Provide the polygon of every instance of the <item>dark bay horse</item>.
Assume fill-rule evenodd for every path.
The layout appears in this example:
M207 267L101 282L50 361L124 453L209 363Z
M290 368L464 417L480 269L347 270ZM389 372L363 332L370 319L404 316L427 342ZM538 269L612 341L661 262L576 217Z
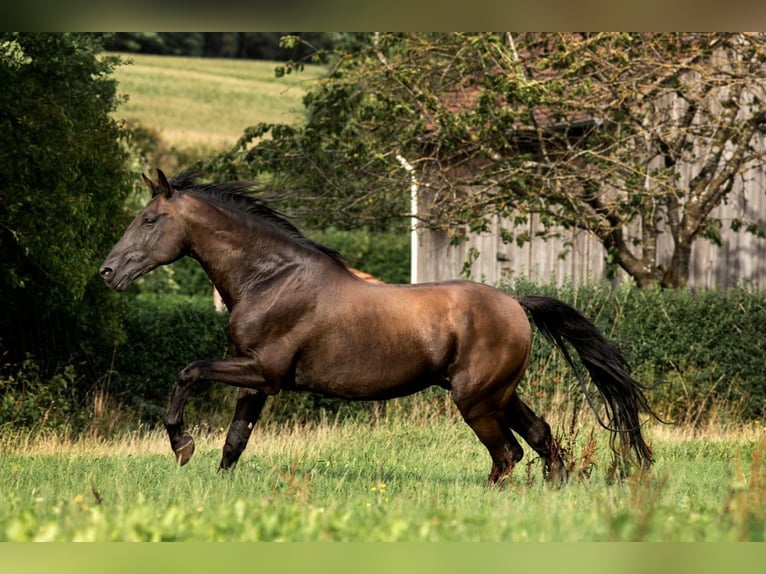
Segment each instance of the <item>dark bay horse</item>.
M532 338L528 313L540 330L556 344L577 373L566 343L575 349L603 399L606 419L598 421L612 432L612 448L625 460L632 453L642 469L652 464L652 451L641 435L640 410L652 414L641 385L628 374L626 362L587 318L571 307L553 298L513 295L469 280L417 285L392 285L366 282L352 274L337 253L306 238L288 220L248 193L247 183L196 184L189 175L181 175L171 182L159 170L157 183L143 176L154 196L127 229L99 271L108 286L121 292L143 274L186 255L198 260L221 295L230 313L228 328L229 354L227 359L194 361L179 372L164 424L179 464L186 464L194 451L193 438L183 429L183 413L190 388L194 383L216 381L240 388L223 451L221 469L236 465L268 396L284 391L308 391L351 400L387 399L404 396L437 384L448 390L462 416L488 450L492 460L490 483L506 478L524 453L514 433L520 435L543 459L546 476L566 477L566 470L549 425L523 402L515 391L528 365Z

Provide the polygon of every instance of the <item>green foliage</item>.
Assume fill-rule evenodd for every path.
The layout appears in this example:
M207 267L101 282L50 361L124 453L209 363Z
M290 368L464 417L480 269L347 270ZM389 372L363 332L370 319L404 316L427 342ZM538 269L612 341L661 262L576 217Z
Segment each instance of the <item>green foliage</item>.
M314 55L330 64L329 75L310 89L304 100L307 121L300 127L264 122L247 128L236 146L209 163L212 171L230 177L266 175L301 210L312 228L388 228L402 224L409 213L409 178L396 159L400 153L414 166L423 194L418 214L425 225L440 228L466 224L472 231L484 229L497 215L507 217L515 212L540 214L540 237L553 237L563 228L579 228L599 238L612 259L641 285L684 286L688 278L691 246L699 236L721 243L720 225L710 212L725 199L742 170L760 169L763 119L759 106L757 78L766 59L766 34L482 33L377 33L357 36L331 53L317 49ZM657 260L657 241L661 234L672 234L674 250L669 262ZM278 67L278 75L303 69L301 60ZM299 39L290 35L284 44L299 45ZM756 232L761 227L751 220L747 228ZM630 230L642 228L640 238Z
M766 317L766 294L742 290L692 293L688 291L642 290L631 286L616 290L606 285L587 285L559 288L520 281L505 288L517 293L550 295L568 302L589 317L626 356L638 381L656 387L647 393L651 403L664 418L683 423L702 424L716 417L740 421L766 418L766 387L762 375L762 365L766 363L766 347L760 334ZM110 390L122 401L138 406L142 418L155 417L159 421L177 372L193 359L224 357L226 351L225 330L226 316L213 311L210 299L157 299L143 296L136 300L125 326L127 341L117 348ZM542 414L557 408L562 396L581 407L584 403L576 379L559 353L536 330L530 367L518 391ZM381 405L349 402L308 394L284 393L269 402L266 419L309 421L338 416L370 417ZM188 420L204 423L223 412L223 419L227 419L231 391L216 383L209 388L198 387L192 393L196 403ZM441 391L427 394L436 403L445 400ZM397 402L406 410L410 399Z
M153 295L160 297L168 295L176 295L194 297L211 297L213 292L213 285L198 262L190 258L183 258L171 264L159 268L135 281L135 292L140 294Z
M519 281L504 288L517 293L554 296L571 304L593 320L627 357L637 380L654 388L647 393L651 405L664 419L698 426L714 420L745 421L766 419L766 386L761 372L766 356L761 327L766 319L766 294L739 289L720 292L673 291L627 287L616 290L606 285L554 286ZM125 425L161 423L177 373L192 360L223 358L227 350L225 332L228 316L214 311L211 297L151 296L142 294L131 301L130 312L122 324L125 334L123 342L113 347L106 339L88 346L89 367L98 380L89 380L65 368L49 376L30 361L18 375L1 378L4 398L1 423L32 427L47 422L57 425L67 418L76 431L91 420L77 410L86 406L95 387L106 392ZM380 413L392 410L417 416L430 408L442 413L451 401L441 389L432 389L417 396L387 403L351 402L302 393L283 393L269 400L264 416L265 421L313 422L335 417L372 420ZM561 412L562 404L576 410L587 409L575 377L559 353L533 328L535 339L529 368L518 392L538 412L547 417ZM193 388L187 422L191 425L226 426L231 414L234 389L215 383Z
M22 428L40 431L44 429L66 429L83 424L88 416L82 409L82 395L78 393L76 387L78 380L74 368L70 365L48 377L42 373L39 365L30 359L26 359L12 375L0 375L0 429L6 430Z
M3 271L0 277L0 303L3 318L12 322L22 320L31 312L43 317L53 313L67 313L75 325L86 324L90 329L114 332L113 317L117 316L116 305L96 277L99 264L116 240L126 221L124 203L130 188L127 177L127 153L121 142L123 133L110 115L117 104L115 83L109 76L116 63L115 59L98 57L99 47L89 36L78 34L2 33L0 40L5 52L0 61L0 147L0 249Z
M350 266L371 274L376 278L387 283L410 283L410 237L406 231L398 232L385 232L381 231L373 232L366 229L360 229L348 231L329 228L323 231L308 234L313 239L340 252Z
M381 141L407 151L422 122L413 116L410 106L399 106L400 100L389 94L394 85L360 85L366 55L345 60L341 53L338 61L344 61L344 66L335 66L330 76L310 89L303 100L307 120L299 127L263 122L247 128L235 147L209 162L206 169L227 179L257 176L268 176L270 185L282 193L291 211L299 216L309 228L320 229L333 226L342 229L365 227L372 230L405 229L410 185L409 175L400 167L391 150L381 151Z
M766 343L763 337L763 326L766 319L766 293L733 288L723 293L704 291L694 293L684 290L664 293L658 290L636 293L624 300L617 337L629 344L628 353L636 369L651 380L665 382L654 391L657 399L676 419L683 418L694 421L704 417L723 402L745 419L762 418L766 415L766 386L762 374L766 358Z
M307 57L313 50L330 48L332 44L340 39L338 34L322 33L307 33L302 36L303 42L289 45L281 41L282 33L276 32L118 32L96 35L104 37L105 48L114 51L198 57L231 58L246 58L268 60L283 60Z
M124 320L125 342L119 345L111 352L107 349L102 350L102 359L111 358L109 377L108 393L127 408L126 417L153 423L161 421L178 372L193 360L224 358L227 351L226 331L227 315L214 310L211 292L207 298L138 296L131 304L130 310ZM231 395L223 385L213 384L206 388L200 385L194 389L190 412L192 417L197 411L197 406L208 403L204 409L207 417L211 416L221 405L224 397Z
M606 336L616 343L633 368L634 376L643 383L657 386L646 394L664 417L677 422L698 423L715 416L745 420L765 418L766 388L761 369L766 362L766 346L762 335L766 312L766 293L737 289L725 291L702 291L623 288L616 290L605 284L558 288L518 281L504 287L510 291L525 294L542 294L557 297L571 304L593 320ZM540 336L536 336L527 382L521 384L520 393L541 396L543 404L550 405L555 386L551 381L569 386L573 393L579 393L574 379L562 360L551 361L552 347Z

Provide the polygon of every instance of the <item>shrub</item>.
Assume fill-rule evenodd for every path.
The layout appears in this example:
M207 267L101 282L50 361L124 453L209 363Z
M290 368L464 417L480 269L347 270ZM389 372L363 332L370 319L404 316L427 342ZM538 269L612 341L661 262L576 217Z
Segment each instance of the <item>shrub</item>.
M342 253L349 265L371 274L380 280L389 283L410 283L410 236L405 232L394 232L372 231L366 229L346 230L339 230L332 228L319 232L310 233L311 238Z
M73 367L70 365L48 377L43 376L40 367L28 357L13 374L0 376L0 428L7 427L36 429L49 428L57 429L83 423L87 415L80 407L81 403L76 391L77 376Z
M211 297L157 297L139 296L130 304L130 311L124 323L125 341L114 349L108 388L109 394L127 409L126 416L154 423L161 421L178 372L193 360L223 358L227 353L226 328L228 316L215 311ZM199 385L191 395L190 410L192 414L199 408L215 411L227 395L219 384L205 386Z
M638 380L657 387L647 393L653 406L665 417L680 422L703 422L715 414L744 420L764 417L766 385L760 370L766 362L766 346L759 334L766 321L766 294L741 290L699 292L639 289L629 285L616 290L605 284L557 287L520 281L502 287L513 292L554 296L572 304L592 320L624 352ZM127 343L118 350L115 363L116 375L112 388L133 403L143 405L138 411L161 418L176 372L192 359L222 357L226 352L225 330L226 316L215 313L209 300L175 298L168 300L143 298L136 301L135 310L126 325ZM518 392L543 414L560 407L562 395L581 408L583 400L577 381L561 355L534 329L535 339L530 366ZM373 403L340 401L310 394L285 393L269 401L266 416L273 420L313 421L323 417L352 416L370 417L386 407ZM210 417L212 411L226 420L233 391L216 384L207 389L199 388L193 392L199 413ZM442 400L442 392L428 395L437 403ZM395 408L411 411L406 400Z
M629 286L614 290L608 284L558 287L519 281L501 287L518 293L552 295L573 305L590 318L625 354L638 381L657 386L647 393L651 404L664 418L684 423L701 424L717 417L740 422L765 417L766 384L761 372L766 360L766 344L761 336L766 319L766 293L736 289L719 292L644 290ZM177 372L193 360L225 357L227 349L225 333L228 315L214 311L211 297L152 297L141 294L128 304L130 312L122 325L127 337L115 347L91 347L90 370L98 375L87 378L80 362L48 374L29 358L15 374L0 377L0 424L28 427L70 424L73 428L91 423L94 389L109 395L109 405L117 405L124 424L161 424ZM379 402L351 402L304 393L283 393L268 401L264 419L275 423L308 422L350 416L368 420L390 410L407 415L448 412L450 402L441 389L432 389L415 397L384 404ZM574 375L559 353L533 328L535 339L529 369L518 391L536 412L549 418L584 407L584 399ZM187 423L225 426L231 417L236 390L215 382L195 387L190 396Z
M506 290L527 294L543 294L557 297L573 305L590 318L614 342L627 358L637 379L656 386L648 395L652 403L668 417L679 422L701 422L721 410L728 411L725 415L743 419L763 418L766 407L766 382L761 373L766 360L766 343L762 335L766 317L766 293L740 289L709 291L642 289L629 285L615 290L606 283L564 287L538 286L521 280L512 285L503 285ZM537 335L528 376L539 386L540 364L550 364L551 347ZM555 361L561 367L554 374L570 384L575 383L561 361ZM546 383L542 383L545 388L536 390L549 398L551 391ZM521 392L530 383L522 383Z

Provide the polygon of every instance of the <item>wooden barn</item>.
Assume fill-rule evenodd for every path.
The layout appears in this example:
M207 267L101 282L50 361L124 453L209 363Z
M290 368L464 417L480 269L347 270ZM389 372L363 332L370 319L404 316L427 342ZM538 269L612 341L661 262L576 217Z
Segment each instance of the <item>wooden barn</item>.
M766 154L766 114L759 103L766 100L766 83L739 70L748 85L737 93L737 105L733 105L733 88L706 88L705 98L691 105L672 89L657 92L650 106L655 112L646 119L650 126L671 126L665 131L689 129L689 133L705 133L696 139L684 140L685 145L694 146L693 160L675 162L682 152L672 158L675 190L693 189L701 174L726 172L728 159L736 153L731 147L746 145L750 162L738 163L727 179L728 192L723 202L712 210L708 220L720 220L720 246L697 234L690 256L688 286L693 289L710 289L740 286L756 289L766 289L766 238L745 231L743 221L761 231L766 230L766 175L764 169ZM430 156L442 171L437 174L420 173L421 183L403 157L399 160L412 173L412 282L419 283L466 277L491 284L520 277L543 283L578 283L608 279L616 283L632 279L616 265L607 266L607 252L597 237L577 228L559 229L555 238L543 239L537 236L543 228L540 217L531 213L522 225L495 217L484 233L473 233L464 226L440 227L423 223L439 200L450 163L427 150L422 155ZM554 123L544 107L534 109L536 132L528 125L515 125L506 133L518 152L547 158L538 141L559 142L560 149L570 151L579 146L587 146L587 130L604 130L604 119L575 112L567 121ZM651 255L657 267L667 269L674 252L674 240L668 228L669 216L665 213L652 230L656 239L656 252ZM474 87L453 92L443 101L450 111L463 112L477 105L479 89ZM717 125L733 131L735 124L749 128L714 149L709 140ZM654 140L641 154L647 174L671 156L655 151ZM640 221L619 228L628 246L641 239ZM715 66L727 73L733 61L722 50ZM532 238L525 243L504 242L502 230L510 230L513 236ZM461 169L478 174L483 166L467 163ZM680 191L676 202L681 205L693 196ZM466 187L461 193L480 194L483 190ZM694 86L694 75L689 76L687 86ZM702 106L706 113L694 116Z

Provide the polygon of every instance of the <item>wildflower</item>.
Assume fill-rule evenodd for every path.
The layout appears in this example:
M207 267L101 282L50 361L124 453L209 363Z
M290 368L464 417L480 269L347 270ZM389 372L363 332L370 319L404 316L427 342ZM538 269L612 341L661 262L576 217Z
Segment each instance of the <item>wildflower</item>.
M386 489L386 484L384 483L378 483L378 484L371 487L371 492L379 492L380 494L384 494Z

